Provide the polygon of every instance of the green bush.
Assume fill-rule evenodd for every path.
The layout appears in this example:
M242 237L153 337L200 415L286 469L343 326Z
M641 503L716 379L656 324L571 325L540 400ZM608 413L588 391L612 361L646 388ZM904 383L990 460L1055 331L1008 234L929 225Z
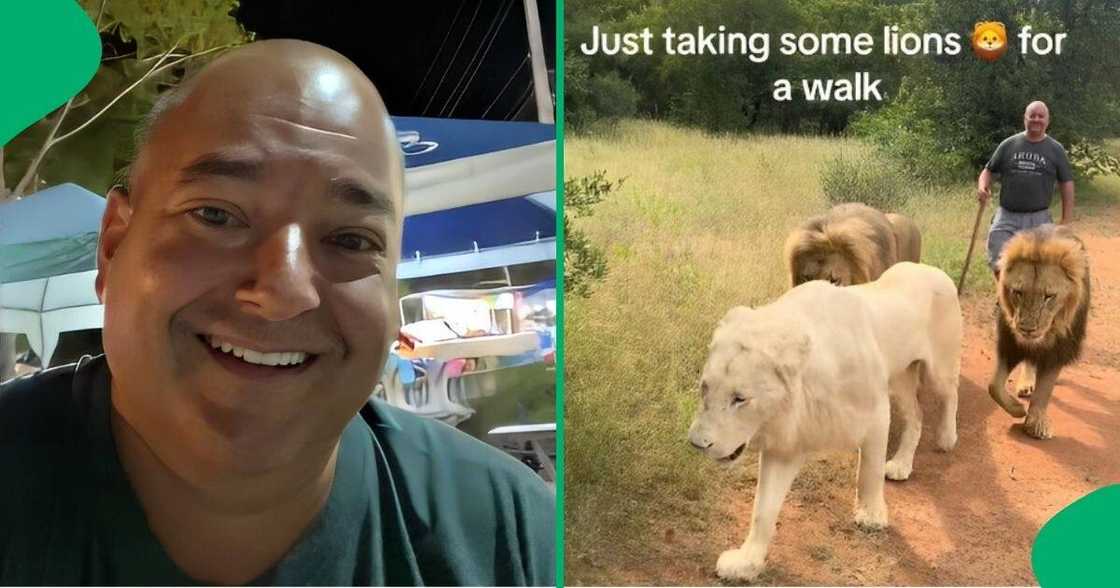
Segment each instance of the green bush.
M895 210L908 199L913 190L914 181L898 165L881 156L855 157L841 155L825 162L820 177L821 187L829 203L833 205L848 202L860 202L885 211Z
M972 160L983 156L979 146L963 144L947 134L945 124L937 122L937 117L930 113L941 100L935 96L927 96L926 101L912 100L905 94L895 102L877 111L857 116L850 126L851 133L874 144L884 158L894 162L896 167L911 177L932 183L951 183L979 173L979 167L973 170ZM998 142L982 141L984 148L993 149Z
M565 100L565 119L568 127L577 131L587 131L600 126L610 127L622 118L633 116L637 111L639 94L632 84L623 78L614 70L599 74L590 73L585 60L573 59L565 74L566 93Z
M624 180L620 179L615 182L606 181L606 170L600 170L591 175L566 179L564 190L564 285L566 294L586 297L590 295L592 285L604 279L607 272L606 256L601 249L591 243L584 233L571 225L574 218L590 217L593 213L593 207L604 199L614 190L620 188Z

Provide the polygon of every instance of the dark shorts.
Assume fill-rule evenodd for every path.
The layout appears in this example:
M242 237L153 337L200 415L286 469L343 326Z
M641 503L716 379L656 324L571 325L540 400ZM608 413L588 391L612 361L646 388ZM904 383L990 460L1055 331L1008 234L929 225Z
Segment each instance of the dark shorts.
M999 257L1005 244L1017 232L1053 222L1049 209L1033 212L1022 213L1009 211L1001 207L997 207L989 229L987 242L989 267L995 272Z

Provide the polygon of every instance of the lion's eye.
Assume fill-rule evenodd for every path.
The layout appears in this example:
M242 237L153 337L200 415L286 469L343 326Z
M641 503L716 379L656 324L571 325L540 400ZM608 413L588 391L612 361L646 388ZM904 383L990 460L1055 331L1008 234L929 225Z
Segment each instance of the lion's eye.
M1047 294L1044 299L1046 303L1050 303L1055 299L1055 295L1053 294Z
M732 406L734 407L746 404L750 400L746 397L741 395L736 394L732 399Z

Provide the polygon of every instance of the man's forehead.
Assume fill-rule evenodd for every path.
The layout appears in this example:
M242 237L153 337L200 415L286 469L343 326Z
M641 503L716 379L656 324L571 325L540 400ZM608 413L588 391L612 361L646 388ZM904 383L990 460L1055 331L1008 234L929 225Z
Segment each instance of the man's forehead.
M201 80L180 105L167 114L168 126L175 126L177 135L226 127L287 125L293 135L301 130L379 145L385 142L387 128L392 125L384 108L376 96L369 95L357 80L343 76L339 71L328 69L317 71L263 71L248 75L229 75L240 73L237 68Z
M371 83L354 67L296 53L286 60L267 55L233 59L203 71L183 89L187 94L161 118L142 150L138 170L177 171L196 159L212 152L228 152L231 148L251 150L266 159L301 157L343 167L355 167L365 175L380 179L385 193L399 193L403 183L399 147L387 110Z

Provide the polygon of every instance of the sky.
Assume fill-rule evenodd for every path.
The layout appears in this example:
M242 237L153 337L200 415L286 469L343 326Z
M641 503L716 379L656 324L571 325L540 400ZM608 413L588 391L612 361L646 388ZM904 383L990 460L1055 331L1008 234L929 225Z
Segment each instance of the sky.
M532 85L532 73L523 0L411 2L371 2L356 0L243 0L237 15L240 22L259 39L287 37L312 41L337 50L355 62L377 86L392 115L498 120L538 120ZM551 93L555 91L555 0L536 0ZM385 13L388 4L398 11L393 19Z

